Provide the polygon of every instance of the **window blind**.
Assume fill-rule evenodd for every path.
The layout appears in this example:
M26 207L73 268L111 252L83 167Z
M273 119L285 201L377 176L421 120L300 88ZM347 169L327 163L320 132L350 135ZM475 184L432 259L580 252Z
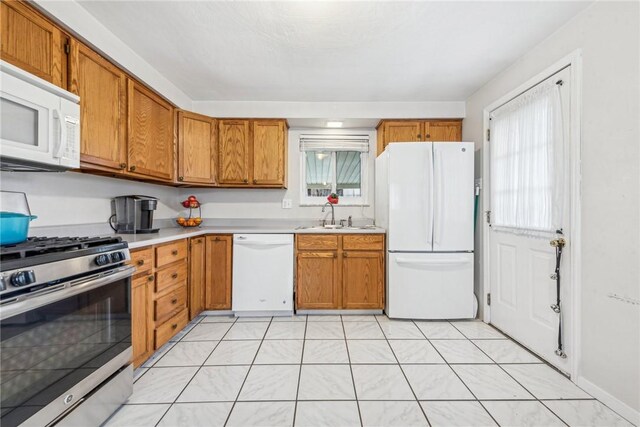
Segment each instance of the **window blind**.
M300 151L344 151L367 152L369 151L369 139L367 135L300 135Z

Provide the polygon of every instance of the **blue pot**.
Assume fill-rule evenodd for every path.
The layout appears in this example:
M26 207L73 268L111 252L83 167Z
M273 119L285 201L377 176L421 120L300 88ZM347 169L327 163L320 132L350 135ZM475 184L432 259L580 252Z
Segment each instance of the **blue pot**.
M0 212L0 245L7 245L19 243L24 241L27 239L30 221L37 218L37 216L11 212L4 212Z

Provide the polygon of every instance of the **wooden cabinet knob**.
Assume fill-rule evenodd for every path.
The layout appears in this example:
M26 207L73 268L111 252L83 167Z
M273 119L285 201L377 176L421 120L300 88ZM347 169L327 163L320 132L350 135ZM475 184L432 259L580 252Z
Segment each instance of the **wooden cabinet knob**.
M217 242L221 240L220 239L219 237L215 237L215 239L213 239Z
M179 176L178 179L178 181L182 181L180 182L184 181L184 177L183 176Z
M144 260L140 259L142 260L138 260L137 263L138 266L143 266L144 264Z
M175 305L176 304L178 300L175 298L171 300L171 303Z
M136 166L134 165L135 166L131 166L129 169L130 171L134 171L136 170Z
M121 168L119 169L126 169L127 165L126 163L120 163L119 167Z
M257 179L253 179L253 184L257 184L258 183Z
M430 134L426 134L426 138L430 138Z
M334 258L337 258L338 256L337 252L336 254L335 252L333 255Z
M154 280L154 276L153 275L149 275L147 279L149 281L147 282L152 282Z
M176 324L172 324L171 327L174 331L176 329L178 325Z
M173 273L171 277L174 279L176 279L178 277L178 273Z
M421 134L418 134L417 137L417 139L420 139L421 138Z
M344 252L343 255L344 258L348 257L348 253Z
M174 250L171 252L173 256L177 256L178 254L178 250Z
M248 183L248 179L243 179L243 183Z

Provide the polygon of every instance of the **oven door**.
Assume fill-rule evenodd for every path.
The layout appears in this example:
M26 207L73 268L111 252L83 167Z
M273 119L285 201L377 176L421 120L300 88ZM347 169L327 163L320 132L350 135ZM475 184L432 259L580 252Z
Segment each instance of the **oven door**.
M1 414L0 425L5 427L21 425L47 425L55 421L83 400L86 395L116 372L130 363L131 353L131 308L130 291L132 267L126 266L89 278L54 286L56 290L15 303L8 303L0 309L1 326L0 385Z

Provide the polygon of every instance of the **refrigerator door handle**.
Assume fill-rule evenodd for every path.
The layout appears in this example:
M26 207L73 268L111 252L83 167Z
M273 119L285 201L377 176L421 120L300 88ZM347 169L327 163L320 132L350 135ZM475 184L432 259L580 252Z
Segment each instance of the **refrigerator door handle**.
M429 185L425 186L429 194L428 195L427 200L429 200L429 205L427 209L428 216L427 223L427 242L429 246L433 247L434 221L434 169L433 148L433 144L432 149L428 151L430 153L429 157L429 162L430 166L428 169L428 175Z
M435 203L433 210L434 214L434 244L440 245L443 231L442 220L444 216L445 203L444 198L444 187L442 153L436 149L435 143L434 145L434 173L437 178L437 186L434 181L434 188L436 192Z

